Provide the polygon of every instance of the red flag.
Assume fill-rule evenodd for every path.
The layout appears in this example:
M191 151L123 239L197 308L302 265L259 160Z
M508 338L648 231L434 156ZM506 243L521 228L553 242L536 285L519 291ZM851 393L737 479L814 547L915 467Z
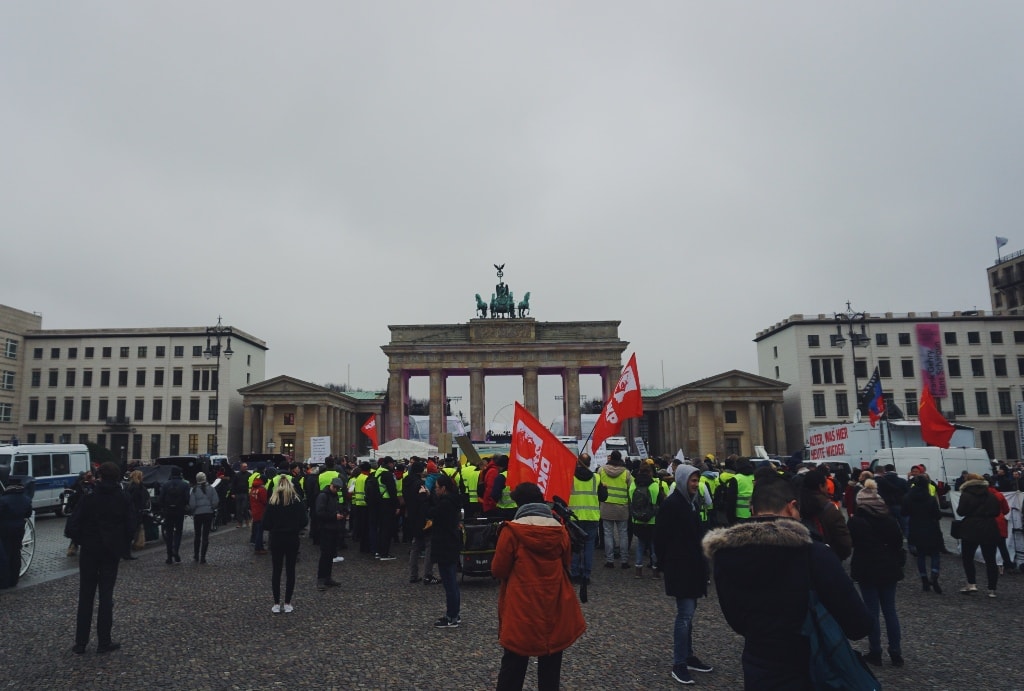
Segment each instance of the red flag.
M918 413L921 426L921 435L924 442L929 445L948 449L955 428L942 414L937 408L927 385L924 383L919 402L919 409Z
M573 476L577 460L575 455L552 433L516 401L507 481L510 488L514 489L520 482L533 482L540 487L546 501L551 501L557 496L568 502L573 482Z
M378 450L378 437L376 425L376 415L372 415L361 428L361 431L369 437L372 443L373 450Z
M608 437L618 435L621 430L622 422L626 419L643 416L642 399L635 357L634 353L623 370L611 396L606 403L592 433L591 448L591 454L595 452Z

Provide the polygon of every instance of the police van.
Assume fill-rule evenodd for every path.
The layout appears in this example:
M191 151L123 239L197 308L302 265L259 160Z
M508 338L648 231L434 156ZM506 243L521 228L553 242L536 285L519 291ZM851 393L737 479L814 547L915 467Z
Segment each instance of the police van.
M6 446L0 447L0 466L9 467L12 476L30 476L34 478L35 491L33 498L33 507L36 512L53 510L58 516L62 514L61 494L72 486L80 474L91 470L90 458L88 448L81 444L27 444L29 445Z

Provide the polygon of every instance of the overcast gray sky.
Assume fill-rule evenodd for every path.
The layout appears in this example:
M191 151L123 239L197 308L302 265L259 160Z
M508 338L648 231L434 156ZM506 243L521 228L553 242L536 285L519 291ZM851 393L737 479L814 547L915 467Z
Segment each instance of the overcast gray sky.
M1021 218L1024 3L1014 2L321 2L6 2L0 3L0 206L4 273L0 303L42 313L44 328L210 325L218 317L268 342L267 374L376 389L386 386L387 324L460 323L473 317L474 293L490 295L498 262L517 298L529 290L536 320L621 320L620 335L636 351L642 385L677 386L734 368L757 372L754 333L792 314L855 310L895 312L989 308L985 270L996 258L994 235L1010 238L1004 254L1024 247ZM488 420L510 420L514 387L488 379ZM557 382L541 378L542 418L555 415ZM597 381L584 381L584 393L598 395Z

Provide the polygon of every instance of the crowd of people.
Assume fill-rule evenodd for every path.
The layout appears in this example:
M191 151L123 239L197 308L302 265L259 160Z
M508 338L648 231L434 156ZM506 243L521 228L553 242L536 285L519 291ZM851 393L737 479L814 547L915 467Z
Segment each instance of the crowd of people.
M852 641L867 637L866 663L883 665L882 627L890 663L903 666L903 644L896 606L897 589L911 554L923 591L943 594L942 555L947 554L938 499L950 489L932 480L922 465L903 478L890 465L876 474L812 464L789 467L740 458L626 460L616 450L594 471L589 455L580 453L567 503L577 534L572 542L564 519L531 483L510 487L507 456L497 455L479 465L435 458L379 459L378 464L330 457L320 466L217 467L215 490L201 471L190 484L176 467L158 492L167 564L179 564L182 520L189 514L194 520L193 561L205 564L213 520L246 528L254 556L269 555L273 614L294 611L295 567L304 533L318 551L316 590L324 591L342 584L333 572L349 542L366 560L391 561L398 546L408 546L408 582L443 585L443 613L432 626L457 629L462 621L458 574L467 521L494 524L492 575L500 581L498 603L499 643L504 648L498 689L522 688L529 657L538 657L538 688L558 688L562 654L587 627L573 585L589 586L596 554L603 548L604 568L632 570L635 578L661 578L665 594L676 600L671 677L682 685L695 682L691 674L714 671L693 649L697 606L713 579L726 622L745 639L742 661L747 688L800 687L805 681L809 650L801 631L812 590ZM79 550L81 577L76 654L87 645L95 594L99 592L98 652L117 649L110 637L112 597L118 562L144 541L139 521L153 507L137 470L122 484L116 464L101 466L97 478L83 477L68 524L69 554ZM965 596L977 593L975 553L985 561L988 597L996 597L999 576L1015 569L1006 548L1008 505L999 488L1016 489L1020 465L996 468L990 476L966 475L958 481L957 513ZM127 516L122 526L114 530L113 514Z

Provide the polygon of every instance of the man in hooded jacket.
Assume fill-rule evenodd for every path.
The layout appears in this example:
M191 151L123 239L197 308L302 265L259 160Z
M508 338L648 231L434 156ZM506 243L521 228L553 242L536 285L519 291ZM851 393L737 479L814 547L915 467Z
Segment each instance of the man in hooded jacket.
M587 538L583 550L574 553L572 558L571 577L574 581L589 584L592 573L594 550L600 527L600 502L607 500L607 488L602 485L590 468L591 456L583 452L579 457L574 473L573 484L568 505L576 516L578 525L585 531Z
M657 514L654 529L654 547L663 576L666 595L676 598L677 610L674 629L673 679L684 684L693 684L689 671L712 672L712 666L704 663L694 654L692 640L693 620L698 599L707 595L708 568L701 551L700 503L703 499L699 489L700 472L693 465L680 464L675 472L676 488L663 502Z

